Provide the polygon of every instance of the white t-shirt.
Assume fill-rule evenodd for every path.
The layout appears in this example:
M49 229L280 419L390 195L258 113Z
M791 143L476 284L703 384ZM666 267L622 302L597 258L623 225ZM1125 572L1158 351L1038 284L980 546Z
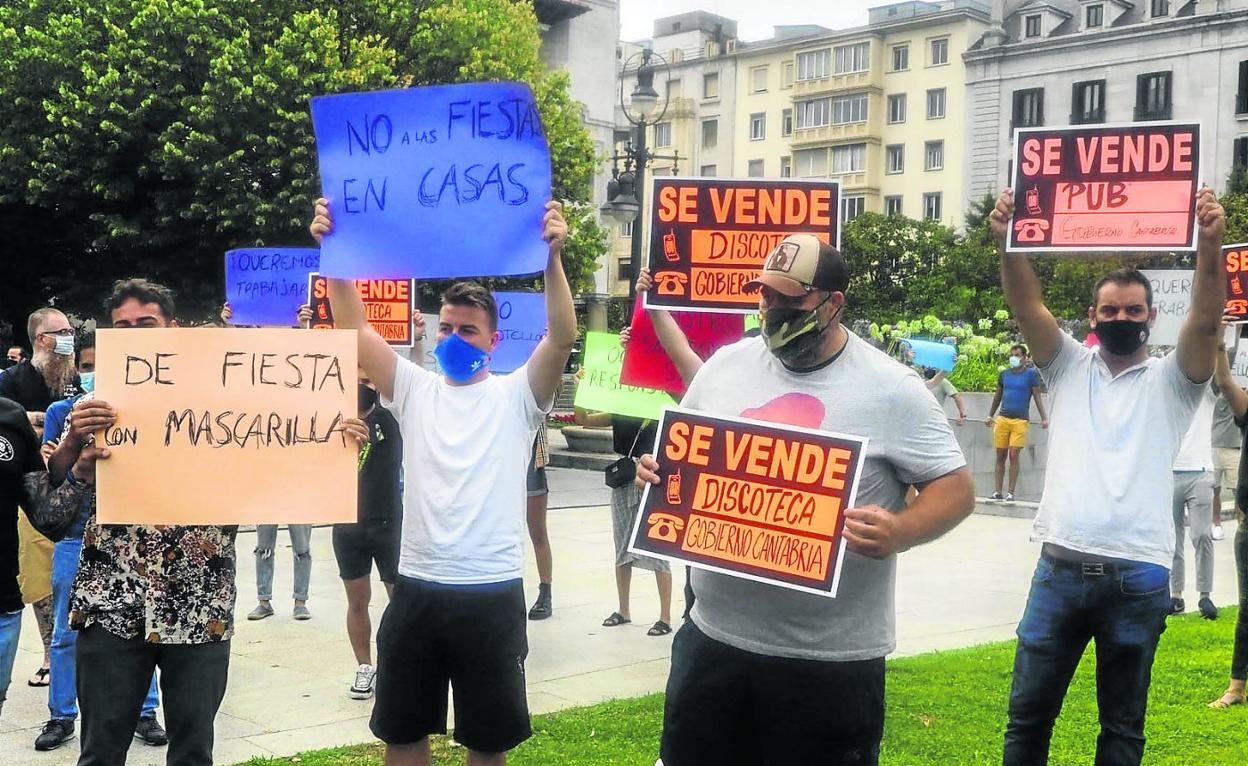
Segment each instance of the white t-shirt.
M381 401L398 419L403 440L406 477L401 549L398 570L400 575L445 584L486 584L522 577L527 466L536 432L551 404L544 409L535 399L528 381L527 365L506 376L493 376L469 386L451 386L442 375L434 374L401 357L397 361L393 401Z
M1195 413L1191 425L1184 436L1172 470L1178 472L1189 472L1210 471L1214 470L1213 454L1212 427L1216 397L1207 386Z
M1174 458L1208 382L1192 383L1183 372L1173 351L1163 358L1151 358L1113 377L1100 355L1065 335L1053 360L1040 369L1052 402L1045 484L1031 539L1082 552L1169 567L1172 563L1175 539L1172 504Z

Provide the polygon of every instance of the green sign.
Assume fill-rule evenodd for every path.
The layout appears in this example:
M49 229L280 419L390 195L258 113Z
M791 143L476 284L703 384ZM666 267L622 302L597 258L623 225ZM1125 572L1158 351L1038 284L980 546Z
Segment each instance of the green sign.
M664 409L677 403L667 393L659 390L623 385L620 380L624 349L620 344L618 335L600 332L589 332L586 336L584 362L584 375L578 383L575 401L576 406L584 409L643 419L657 420Z

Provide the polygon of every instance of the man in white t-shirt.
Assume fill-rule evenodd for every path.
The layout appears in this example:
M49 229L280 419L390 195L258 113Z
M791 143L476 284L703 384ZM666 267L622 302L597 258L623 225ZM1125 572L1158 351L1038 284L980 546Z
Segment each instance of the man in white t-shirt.
M1183 592L1186 584L1184 539L1186 527L1190 526L1192 543L1195 555L1196 581L1199 594L1198 608L1202 617L1212 620L1217 618L1219 612L1210 597L1213 583L1214 551L1212 532L1214 483L1214 463L1212 443L1212 425L1215 406L1215 396L1211 385L1201 398L1174 462L1173 515L1176 541L1170 577L1171 598L1170 613L1179 615L1185 611Z
M446 732L449 682L455 693L455 739L468 750L467 763L476 766L506 763L506 753L531 735L523 666L527 656L526 607L522 583L527 467L537 429L549 411L577 333L573 301L560 256L568 231L558 202L549 202L541 237L551 245L544 275L548 330L525 366L508 375L491 376L488 358L499 342L497 307L491 293L478 283L458 282L444 292L434 352L443 374L434 374L401 357L367 324L362 301L351 281L329 280L329 297L337 327L358 329L360 364L400 424L407 475L398 579L378 633L378 673L371 729L386 745L387 766L426 765L430 763L429 734ZM310 232L319 240L333 230L328 202L319 199Z
M1190 312L1182 328L1176 350L1162 358L1149 358L1146 342L1155 313L1150 282L1135 268L1116 269L1095 284L1088 316L1101 345L1088 350L1062 331L1043 302L1042 289L1027 255L1006 254L1003 243L1015 209L1012 189L1002 193L990 218L1001 252L1003 292L1049 388L1052 409L1046 478L1032 538L1044 544L1018 634L1004 750L1004 766L1046 764L1052 729L1071 678L1090 639L1096 641L1100 732L1096 763L1139 764L1143 756L1145 714L1152 663L1169 606L1168 573L1176 547L1171 505L1174 459L1212 374L1226 287L1220 257L1225 215L1211 189L1204 188L1194 202L1200 233Z
M681 406L718 415L739 416L869 438L855 508L845 511L846 554L837 598L828 598L695 568L690 576L695 597L690 616L674 638L660 755L665 766L787 766L791 764L876 765L884 726L884 657L894 649L896 554L937 538L974 510L973 482L946 416L918 375L841 326L850 276L843 255L811 234L792 235L778 245L751 287L760 290L761 333L720 349L695 373ZM637 471L639 480L658 483L655 457L645 454ZM905 505L906 490L913 485L921 491L913 503Z

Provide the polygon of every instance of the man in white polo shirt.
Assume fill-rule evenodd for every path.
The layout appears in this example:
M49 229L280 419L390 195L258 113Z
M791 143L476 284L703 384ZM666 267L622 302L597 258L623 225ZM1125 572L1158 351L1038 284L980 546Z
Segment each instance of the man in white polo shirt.
M1014 210L1013 191L1005 190L990 217L1000 244L1003 292L1049 388L1052 408L1046 480L1032 538L1044 544L1018 634L1004 750L1004 766L1047 764L1051 731L1071 678L1090 639L1096 641L1100 734L1097 744L1096 764L1140 764L1144 749L1144 724L1151 668L1170 602L1167 585L1176 542L1171 507L1174 459L1212 374L1226 290L1220 255L1225 215L1211 189L1204 188L1194 202L1199 229L1197 261L1190 310L1175 350L1163 358L1149 358L1146 340L1156 315L1149 282L1137 269L1118 269L1097 282L1088 316L1101 344L1094 352L1063 333L1044 304L1040 284L1026 255L1006 255L1003 242Z

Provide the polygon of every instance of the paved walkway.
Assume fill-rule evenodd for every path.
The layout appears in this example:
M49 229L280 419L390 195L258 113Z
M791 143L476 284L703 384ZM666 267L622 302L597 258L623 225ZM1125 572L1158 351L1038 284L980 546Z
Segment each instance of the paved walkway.
M313 532L312 621L297 623L290 618L290 602L276 601L277 617L249 624L243 617L253 606L254 534L240 534L238 622L226 698L217 722L216 762L229 765L256 756L287 755L306 750L372 740L366 724L373 703L349 700L346 693L356 668L345 635L345 600L334 562L328 528ZM615 607L608 492L597 473L552 468L551 535L556 564L553 619L530 624L529 701L535 713L661 691L667 675L671 638L649 638L644 632L657 616L657 597L649 572L638 572L633 589L633 624L605 630L599 624ZM1038 548L1027 540L1030 521L976 514L944 539L901 556L897 592L899 654L911 654L1012 638L1024 603ZM53 753L35 753L32 743L47 715L45 692L24 685L39 663L39 641L32 614L28 610L12 687L0 721L0 764L69 765L78 757L77 740ZM1216 602L1233 603L1235 589L1230 540L1216 543ZM289 593L292 582L288 544L280 536L275 593ZM137 766L164 764L164 751L135 744L128 762ZM377 586L373 610L375 625L384 607L384 592ZM679 614L683 574L676 573L676 610ZM527 580L532 597L537 577L530 560ZM1234 532L1234 523L1226 523L1228 539Z

